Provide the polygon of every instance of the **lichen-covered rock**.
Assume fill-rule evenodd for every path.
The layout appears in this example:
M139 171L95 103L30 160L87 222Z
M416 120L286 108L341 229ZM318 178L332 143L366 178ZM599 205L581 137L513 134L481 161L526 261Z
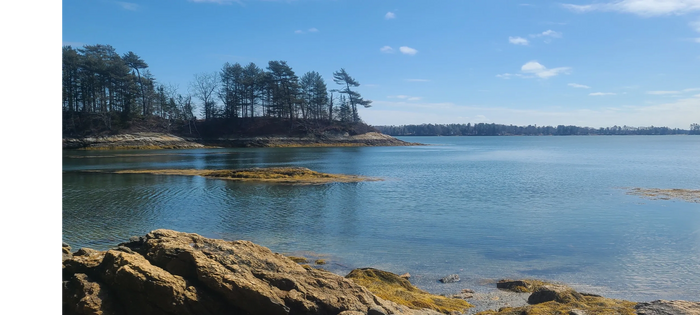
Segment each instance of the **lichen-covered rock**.
M64 314L247 314L382 314L438 314L429 310L416 310L379 298L363 287L350 280L326 271L313 269L308 270L284 256L247 241L228 241L209 239L198 235L165 230L156 230L141 238L134 238L114 249L104 252L82 249L63 261L64 292L63 296Z
M446 296L433 295L414 286L407 280L393 273L372 268L353 269L346 277L367 288L373 293L382 298L388 300L416 309L431 309L442 313L449 314L452 312L461 312L473 306L462 299L444 297Z
M638 315L700 315L700 302L678 301L656 300L658 301L646 302L637 304L635 307Z
M529 296L528 301L529 304L537 304L552 301L565 304L585 300L581 294L566 286L560 285L545 285L538 288Z

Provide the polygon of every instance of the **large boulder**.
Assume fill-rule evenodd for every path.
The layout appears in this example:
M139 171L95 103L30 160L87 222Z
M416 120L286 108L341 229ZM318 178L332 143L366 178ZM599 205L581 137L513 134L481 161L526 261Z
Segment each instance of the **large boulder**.
M64 314L281 314L382 314L438 314L429 310L415 310L377 297L364 287L333 273L315 269L308 270L284 256L247 241L226 241L205 238L196 234L183 233L169 230L156 230L143 237L136 237L116 248L105 252L101 252L84 249L79 253L63 256L63 278L64 282L63 303Z

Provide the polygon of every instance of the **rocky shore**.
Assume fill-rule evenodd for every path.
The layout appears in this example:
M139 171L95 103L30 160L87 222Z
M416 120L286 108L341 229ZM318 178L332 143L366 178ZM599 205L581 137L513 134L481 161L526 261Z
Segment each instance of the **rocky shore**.
M469 289L451 296L437 296L421 290L410 284L408 274L400 276L387 272L370 268L356 269L345 277L320 269L320 263L313 267L294 260L247 241L226 241L206 238L195 234L164 230L155 230L142 237L135 237L105 252L82 248L73 253L67 244L63 244L62 269L63 290L62 305L63 314L295 314L381 315L386 314L464 314L473 306L468 302L476 297ZM477 313L481 315L550 314L638 314L643 315L700 314L700 303L683 301L658 301L643 303L609 299L596 295L580 293L564 285L528 280L502 280L496 286L502 290L528 296L526 305L515 307L502 307Z
M63 138L63 149L104 150L115 149L119 150L138 149L183 149L213 147L324 147L347 146L407 146L420 144L406 142L384 134L373 132L352 136L347 133L333 133L327 132L320 134L312 134L301 136L232 137L212 138L190 138L160 133L140 133L79 138Z

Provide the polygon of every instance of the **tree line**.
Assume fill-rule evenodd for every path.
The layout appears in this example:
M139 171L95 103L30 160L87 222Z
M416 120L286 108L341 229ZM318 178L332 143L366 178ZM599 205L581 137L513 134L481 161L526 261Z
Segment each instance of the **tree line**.
M264 69L251 62L247 65L225 63L218 72L195 74L183 95L176 86L158 82L143 59L131 51L120 56L112 46L97 44L75 49L70 46L63 46L63 95L62 104L64 116L77 114L94 115L103 119L108 129L113 121L129 121L135 118L158 117L169 123L176 121L194 121L197 117L194 108L199 107L203 120L266 117L294 121L322 123L360 123L361 119L357 111L358 106L371 107L371 101L363 99L356 89L361 85L342 68L333 73L333 80L339 87L335 89L328 89L321 74L314 71L306 72L300 78L285 61L269 61Z
M643 127L617 126L602 128L581 127L569 125L547 126L538 126L534 125L522 126L507 125L491 123L468 123L466 124L431 124L411 125L389 126L375 126L375 128L386 134L393 136L501 136L516 135L533 136L550 135L554 136L571 135L661 135L694 134L700 135L700 125L692 123L689 130L674 128L649 126L651 127Z

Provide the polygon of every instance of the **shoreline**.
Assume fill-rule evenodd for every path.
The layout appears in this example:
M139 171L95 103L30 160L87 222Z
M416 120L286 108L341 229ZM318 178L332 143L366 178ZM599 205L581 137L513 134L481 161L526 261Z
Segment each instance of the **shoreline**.
M73 252L68 244L63 244L63 314L86 314L97 311L116 314L149 314L145 310L172 304L160 314L201 314L205 308L208 314L220 314L214 310L227 305L248 313L285 314L336 314L349 315L372 314L458 314L499 315L536 314L700 314L700 302L655 300L651 302L636 302L605 298L599 295L579 292L560 282L547 282L536 280L503 280L490 282L493 287L490 292L475 291L468 288L457 292L438 295L418 289L409 283L411 274L398 275L371 268L356 268L345 277L322 269L334 258L327 257L317 260L275 253L266 248L247 241L228 241L168 230L155 230L144 236L136 236L104 252L83 248ZM440 282L459 284L459 275L447 275ZM370 275L353 276L356 272L369 270ZM407 300L404 290L418 293ZM121 303L127 296L134 301L128 305ZM267 296L262 300L251 301L252 296ZM157 290L163 294L148 294L149 290Z
M347 134L326 133L320 134L312 134L300 136L287 136L239 137L199 138L181 137L170 134L160 133L137 133L106 136L95 136L78 138L64 137L62 141L63 150L141 150L174 149L219 148L273 147L358 147L381 146L418 146L424 144L408 142L390 136L375 132L351 136Z

